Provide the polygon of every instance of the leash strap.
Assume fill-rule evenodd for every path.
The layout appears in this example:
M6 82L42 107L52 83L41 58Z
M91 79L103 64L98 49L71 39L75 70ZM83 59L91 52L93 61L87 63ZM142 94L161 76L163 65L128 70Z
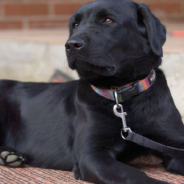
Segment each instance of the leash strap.
M114 114L118 117L122 119L122 122L123 128L121 132L121 135L124 140L130 141L139 145L145 147L155 150L159 151L160 152L179 153L184 153L184 149L180 149L164 145L160 143L158 143L145 137L134 132L127 126L125 115L126 117L127 113L123 111L123 105L119 104L118 99L118 95L116 89L114 92L114 96L116 104L113 108Z
M145 137L138 134L137 134L130 129L128 129L126 138L125 139L124 134L122 129L122 138L128 141L134 142L135 143L141 146L155 150L160 152L177 153L184 153L184 150L183 149L173 148L175 147L166 146L162 144L156 142Z

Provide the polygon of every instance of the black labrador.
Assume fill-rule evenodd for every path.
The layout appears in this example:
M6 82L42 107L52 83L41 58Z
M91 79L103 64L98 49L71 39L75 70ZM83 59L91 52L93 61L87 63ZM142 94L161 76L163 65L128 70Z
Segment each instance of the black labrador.
M125 164L136 157L151 154L157 154L163 159L163 163L168 171L179 174L184 175L184 154L159 153L150 149L122 139L120 132L122 128L122 120L114 115L113 108L116 103L113 99L107 99L107 95L97 94L103 89L110 93L110 89L123 89L142 80L151 80L155 82L142 92L137 92L132 95L131 90L126 91L127 98L120 102L127 114L126 118L128 126L135 132L157 142L178 148L184 149L184 126L180 115L174 103L163 72L158 68L161 63L162 47L166 39L166 29L152 13L147 5L127 0L100 0L84 5L71 17L69 25L70 35L66 45L66 52L70 69L76 70L80 76L80 80L63 83L25 83L7 80L1 80L0 85L0 164L7 166L17 167L25 163L37 167L59 169L74 172L76 178L100 184L162 184L166 182L153 179L147 176L142 172ZM149 78L151 71L156 73Z

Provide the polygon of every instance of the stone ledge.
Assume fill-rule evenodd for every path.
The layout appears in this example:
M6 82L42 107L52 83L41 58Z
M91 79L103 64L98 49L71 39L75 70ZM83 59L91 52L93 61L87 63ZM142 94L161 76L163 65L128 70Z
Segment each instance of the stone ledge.
M68 67L63 44L56 43L54 44L48 43L44 43L40 42L40 43L33 42L17 41L0 40L0 79L10 79L24 81L33 81L37 82L39 81L48 82L50 78L53 74L56 69L60 69L64 73L69 75L76 79L77 75L75 71L70 70ZM168 84L171 90L175 103L184 118L184 92L183 94L184 86L184 79L183 75L184 67L184 53L179 53L175 54L171 53L165 53L163 59L163 64L161 67L167 76Z
M184 54L174 54L170 53L170 54L165 53L163 59L163 63L161 67L163 70L167 78L167 81L169 86L176 105L183 117L184 117L184 79L183 75L184 69Z
M64 45L56 44L35 43L18 41L10 41L0 40L0 78L9 79L19 80L24 81L33 81L37 82L39 81L48 82L50 78L53 74L56 69L59 69L63 71L63 73L69 73L73 78L77 78L77 74L69 69L68 66L64 50Z

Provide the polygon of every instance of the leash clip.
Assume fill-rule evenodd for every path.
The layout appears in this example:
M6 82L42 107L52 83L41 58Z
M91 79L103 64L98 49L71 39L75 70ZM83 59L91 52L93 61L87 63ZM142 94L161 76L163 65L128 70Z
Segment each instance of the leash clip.
M123 129L124 132L128 132L130 129L131 128L127 127L126 118L124 117L128 114L127 113L123 111L123 106L120 104L119 104L117 92L118 91L114 90L114 95L116 103L116 105L114 105L113 110L115 115L120 118L122 119ZM118 111L119 109L120 111L121 112Z
M114 106L113 110L115 115L120 118L122 119L123 129L124 132L127 132L129 128L127 127L125 115L126 117L127 113L123 111L123 106L120 104L116 105L118 104L114 105ZM120 112L118 112L118 109L120 109Z

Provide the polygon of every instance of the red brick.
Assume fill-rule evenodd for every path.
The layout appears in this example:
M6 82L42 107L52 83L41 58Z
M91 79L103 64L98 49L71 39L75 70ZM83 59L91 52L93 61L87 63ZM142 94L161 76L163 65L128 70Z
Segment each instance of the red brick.
M60 27L67 24L67 17L74 13L79 7L90 0L32 0L0 0L0 19L4 21L0 21L0 29L20 28L24 27L22 22L21 22L24 17L25 28L28 24L28 28L41 28ZM184 0L135 0L133 1L147 3L151 8L154 14L162 20L175 22L174 21L184 22ZM6 18L8 15L8 21ZM57 15L62 15L58 17Z
M83 4L87 3L91 1L95 1L93 0L72 0L74 4L75 3L79 3Z
M184 12L184 0L181 4L181 10L183 14Z
M74 13L78 8L82 6L82 4L57 4L54 6L55 14L58 15L70 15Z
M167 13L179 13L181 12L181 8L179 7L182 6L178 3L149 3L149 5L152 11L159 11Z
M168 22L172 22L177 23L177 22L182 24L183 26L184 20L184 13L183 16L177 16L179 17L175 16L177 17L171 16L168 15L166 19Z
M19 29L23 28L23 25L21 21L0 21L0 29Z
M3 16L4 14L4 6L2 5L0 5L0 16Z
M48 5L44 4L8 4L6 5L5 6L5 15L8 16L26 16L43 15L48 15Z
M149 4L150 3L159 3L157 4L162 3L168 3L166 4L173 3L180 3L184 0L133 0L134 2L143 3Z
M62 27L62 26L67 24L68 22L68 20L63 20L57 21L59 20L44 21L40 20L42 21L29 21L29 27L32 28L53 28Z

